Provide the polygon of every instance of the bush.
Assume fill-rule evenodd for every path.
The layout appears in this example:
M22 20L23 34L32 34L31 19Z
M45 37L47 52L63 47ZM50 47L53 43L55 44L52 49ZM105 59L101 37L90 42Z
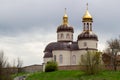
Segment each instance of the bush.
M45 72L50 72L58 70L58 66L56 62L52 61L49 62L48 61L45 67Z

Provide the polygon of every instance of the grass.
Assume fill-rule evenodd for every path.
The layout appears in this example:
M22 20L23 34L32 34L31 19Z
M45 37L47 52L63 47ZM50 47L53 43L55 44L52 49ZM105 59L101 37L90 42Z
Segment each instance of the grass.
M70 70L72 71L62 71L48 72L47 73L43 72L39 72L32 74L29 76L28 77L26 80L120 80L120 72L118 71L114 72L116 71L104 71L98 74L94 75L85 75L84 72L80 71Z
M14 78L18 76L26 75L28 73L23 73L25 72L21 73L17 73L12 75L13 79Z

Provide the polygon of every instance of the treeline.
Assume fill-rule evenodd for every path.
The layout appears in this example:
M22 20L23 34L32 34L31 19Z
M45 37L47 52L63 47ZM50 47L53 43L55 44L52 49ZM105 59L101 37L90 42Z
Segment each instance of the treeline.
M5 56L3 51L1 51L0 54L0 80L13 80L12 75L13 74L22 72L22 65L23 63L21 59L19 58L17 58L17 63L15 66L15 61L14 59L13 64L10 64L10 62L8 62L8 60L6 56Z

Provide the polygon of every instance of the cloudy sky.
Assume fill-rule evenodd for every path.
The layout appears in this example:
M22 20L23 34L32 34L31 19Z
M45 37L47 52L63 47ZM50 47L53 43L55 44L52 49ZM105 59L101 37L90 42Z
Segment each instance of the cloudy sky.
M120 0L0 0L0 50L3 50L5 54L9 59L11 62L18 57L19 57L23 60L24 66L28 65L37 64L42 64L43 60L43 52L46 45L51 42L56 41L56 32L57 26L61 24L62 22L62 18L64 14L64 9L67 8L67 13L69 17L69 24L73 26L75 31L74 36L74 40L77 40L77 35L81 33L82 29L82 24L81 19L86 9L86 4L88 1L89 5L89 11L93 17L94 20L93 27L94 32L98 35L99 39L99 50L103 50L105 48L106 44L106 40L117 37L120 35L120 9L119 11L120 4Z

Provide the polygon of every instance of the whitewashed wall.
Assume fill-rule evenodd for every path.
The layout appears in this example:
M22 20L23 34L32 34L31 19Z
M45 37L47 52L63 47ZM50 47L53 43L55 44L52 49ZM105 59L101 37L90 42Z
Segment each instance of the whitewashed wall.
M78 43L79 49L84 48L88 48L86 47L90 48L97 49L98 43L98 41L94 40L79 40ZM84 46L84 42L88 43L87 44L87 46Z
M71 32L59 32L57 35L57 40L60 41L73 41L73 35L72 37L73 33ZM67 34L69 34L70 38L69 38L65 37L68 35ZM64 37L62 38L61 39L61 35L62 33Z

